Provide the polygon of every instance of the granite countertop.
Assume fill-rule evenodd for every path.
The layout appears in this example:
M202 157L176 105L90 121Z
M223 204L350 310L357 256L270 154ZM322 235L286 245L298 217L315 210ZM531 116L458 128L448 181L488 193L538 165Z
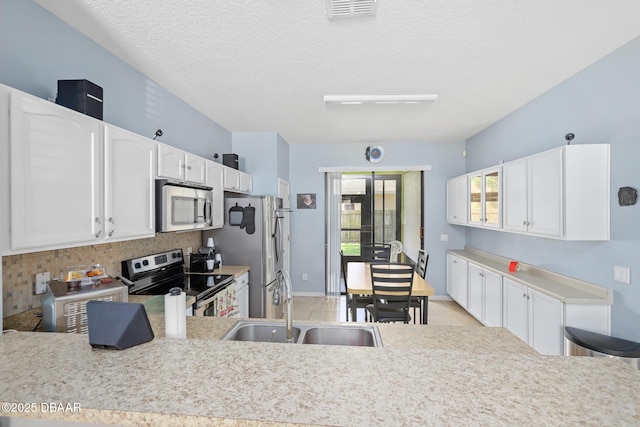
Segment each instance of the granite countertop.
M589 304L612 305L612 293L609 289L533 266L524 263L520 263L519 271L509 272L509 264L511 260L472 248L465 248L465 250L448 250L447 252L471 262L475 263L504 277L508 278L568 304Z
M640 425L640 371L616 359L539 355L503 328L443 327L424 325L378 325L384 348L374 348L218 341L237 319L187 318L187 340L163 339L163 316L149 316L156 336L153 341L121 351L91 349L86 335L22 332L5 333L0 338L0 403L51 402L79 404L79 411L44 411L9 415L135 426L180 425L204 426L219 423L226 425L474 425L550 424L559 425ZM38 354L38 363L29 363L28 355Z

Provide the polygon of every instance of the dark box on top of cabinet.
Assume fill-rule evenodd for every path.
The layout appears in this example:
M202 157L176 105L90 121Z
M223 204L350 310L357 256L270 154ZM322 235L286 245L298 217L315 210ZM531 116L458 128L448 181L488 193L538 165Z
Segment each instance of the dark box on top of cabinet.
M238 155L236 154L223 154L223 165L236 169L238 169L239 164Z
M58 89L56 103L101 120L103 119L103 88L87 80L58 80Z

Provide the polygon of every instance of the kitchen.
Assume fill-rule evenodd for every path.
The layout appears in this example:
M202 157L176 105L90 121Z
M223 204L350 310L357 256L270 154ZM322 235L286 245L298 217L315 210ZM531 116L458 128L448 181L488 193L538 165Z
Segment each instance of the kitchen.
M446 144L435 142L384 142L390 164L406 165L431 163L435 166L425 178L427 200L425 204L425 247L429 247L432 258L428 276L438 295L445 295L445 254L447 250L467 245L534 264L613 289L612 333L631 340L640 341L638 293L634 284L621 284L613 280L613 265L621 265L638 271L638 229L635 225L639 206L620 207L614 197L620 186L638 187L638 173L633 161L639 155L637 113L638 86L634 84L640 48L638 38L471 138ZM565 242L449 225L444 220L446 178L562 145L567 131L577 134L575 143L609 142L612 148L611 203L611 240L606 242ZM173 104L175 115L194 115L192 126L179 128L180 137L163 138L197 154L196 142L205 136L218 142L216 152L237 152L244 161L240 168L256 175L254 194L274 193L277 176L291 181L291 193L316 192L320 206L323 202L323 179L316 169L323 166L366 166L363 144L288 144L276 132L227 132L149 82L146 89L159 93ZM110 63L121 81L140 81L141 77L95 45L70 32L70 28L32 2L13 2L4 0L2 4L2 41L14 40L13 49L3 44L0 51L11 59L3 64L20 64L0 71L0 82L46 97L54 97L52 91L59 74L70 74L71 70L64 67L53 74L40 64L41 58L51 58L49 52L68 43L83 52L83 56ZM296 211L291 221L292 274L297 293L319 295L324 290L322 262L310 264L305 260L323 258L323 229L307 225L324 223L323 209ZM111 271L117 271L118 261L144 254L149 244L159 251L175 248L199 247L202 243L199 233L195 232L72 249L51 251L53 270L98 259ZM38 265L41 252L3 256L3 317L34 304L32 294L32 273L41 270ZM112 111L116 124L150 137L159 126L123 106L122 116ZM35 41L7 36L23 33L28 22L40 29L42 38ZM138 107L145 95L139 88L126 98ZM37 78L25 75L24 69L38 70ZM127 113L146 125L134 124ZM301 281L302 273L308 273L309 281ZM8 273L23 278L7 280ZM4 227L1 241L7 242ZM112 83L112 91L122 90ZM448 241L440 240L444 233Z

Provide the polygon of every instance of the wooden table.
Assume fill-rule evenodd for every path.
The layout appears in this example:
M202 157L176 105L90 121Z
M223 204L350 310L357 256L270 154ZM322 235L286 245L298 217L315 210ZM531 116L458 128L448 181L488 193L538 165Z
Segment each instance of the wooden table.
M347 293L354 295L372 295L371 276L369 263L363 262L349 262L347 266ZM412 290L412 296L420 297L422 301L422 305L421 309L422 315L421 324L428 324L428 297L436 294L431 285L426 282L427 281L414 272ZM352 321L357 321L356 299L352 297Z

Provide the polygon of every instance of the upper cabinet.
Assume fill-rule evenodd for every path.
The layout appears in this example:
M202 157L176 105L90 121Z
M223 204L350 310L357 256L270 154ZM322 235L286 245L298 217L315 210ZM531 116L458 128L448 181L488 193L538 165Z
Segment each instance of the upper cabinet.
M50 102L15 91L10 94L10 166L11 249L19 249L55 245L60 243L71 244L99 239L104 226L104 219L101 213L101 168L102 127L98 121Z
M253 181L251 175L245 172L226 166L224 166L224 189L227 191L239 193L251 193L253 190Z
M468 187L469 224L495 228L500 227L501 223L501 218L500 213L501 209L500 190L500 168L493 168L468 175L469 182Z
M206 159L200 157L163 143L158 143L158 169L157 176L204 185L206 178Z
M153 185L155 142L120 129L107 127L100 121L52 103L18 91L12 91L10 95L10 165L11 249L46 248L101 243L107 240L154 236Z
M468 183L467 176L461 176L447 180L447 222L454 224L467 224L468 220L468 212L467 193Z
M467 225L493 228L505 231L569 240L609 240L610 162L609 144L589 144L585 145L568 145L503 164L499 167L467 174L468 184L467 196L469 216ZM453 224L465 224L449 215L451 200L456 197L453 182L461 176L447 181L447 221Z
M104 210L105 226L104 235L106 239L153 237L155 233L155 151L156 144L153 140L113 126L105 126L104 136L105 146L105 169Z

